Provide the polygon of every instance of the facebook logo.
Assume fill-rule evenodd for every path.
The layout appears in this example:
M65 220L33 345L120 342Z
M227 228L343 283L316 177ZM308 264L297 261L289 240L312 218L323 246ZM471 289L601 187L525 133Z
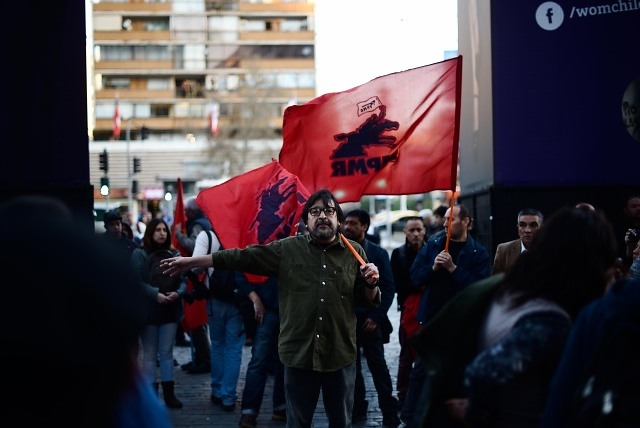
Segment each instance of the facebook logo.
M560 5L554 2L544 2L537 8L535 17L538 24L543 30L552 31L560 27L564 20L564 13Z

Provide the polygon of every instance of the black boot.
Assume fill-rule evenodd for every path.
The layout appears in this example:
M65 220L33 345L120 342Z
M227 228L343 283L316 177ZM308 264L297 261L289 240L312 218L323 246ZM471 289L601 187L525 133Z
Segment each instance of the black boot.
M163 398L166 405L170 408L183 408L183 403L177 399L174 393L174 381L164 381L161 382L163 393Z

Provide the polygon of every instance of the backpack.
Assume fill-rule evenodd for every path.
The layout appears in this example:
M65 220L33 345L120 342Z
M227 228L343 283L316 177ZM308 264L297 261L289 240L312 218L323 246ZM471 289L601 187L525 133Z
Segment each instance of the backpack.
M208 297L232 303L239 304L241 299L235 279L235 271L223 270L214 269L213 273L209 277L209 284ZM208 245L208 249L207 254L211 254L212 240L211 231L207 229ZM205 269L204 274L208 276L208 269ZM224 248L221 243L219 250L223 250ZM204 276L200 279L204 280Z
M595 354L589 365L581 387L572 403L572 417L570 427L591 428L608 427L628 428L640 426L640 415L638 408L640 401L640 337L640 323L624 319L614 319L606 330Z
M163 274L163 269L160 268L161 261L167 258L175 257L174 253L167 249L160 249L149 254L145 263L145 270L146 276L145 280L149 283L159 288L160 293L166 293L174 291L178 289L181 280L179 276L172 277L168 275Z

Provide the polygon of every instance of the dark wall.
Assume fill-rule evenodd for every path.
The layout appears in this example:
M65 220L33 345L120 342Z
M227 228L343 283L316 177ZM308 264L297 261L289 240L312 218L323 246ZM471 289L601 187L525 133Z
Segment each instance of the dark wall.
M1 2L0 12L4 19L0 31L3 65L0 69L0 80L3 86L3 113L0 118L3 139L0 145L0 202L12 196L24 194L42 194L59 197L73 209L81 223L93 231L93 188L90 183L87 114L85 4L82 0L39 1L35 0Z
M554 2L498 0L477 3L476 15L469 18L471 2L459 0L460 37L460 50L465 56L466 79L462 85L468 89L463 101L464 116L460 159L461 201L471 207L476 221L473 233L494 255L497 244L517 238L516 219L519 210L529 207L539 209L547 218L561 207L587 202L602 210L615 228L618 239L624 239L622 204L627 195L640 192L640 57L627 41L640 39L640 9L628 2L581 2L558 0ZM471 111L478 115L477 129L470 127L475 123ZM470 107L475 102L479 105L477 112ZM476 36L469 28L479 31ZM472 89L472 81L479 86Z
M624 240L625 223L622 211L625 198L632 194L640 194L640 187L631 185L623 186L530 187L526 186L511 187L503 186L493 186L487 191L461 196L458 201L467 205L471 208L475 219L473 234L494 256L497 244L518 238L516 226L517 214L522 208L534 208L540 210L546 218L562 207L573 206L580 202L587 202L603 212L612 225L619 240Z
M633 137L629 130L640 125L640 56L628 41L640 40L640 8L631 9L631 2L578 2L571 0L558 0L554 3L534 1L491 0L491 39L493 107L493 142L494 184L508 186L563 186L640 184L638 161L640 157L640 131ZM637 104L631 107L635 114L623 115L623 104L631 100ZM535 16L545 23L552 22L556 29L543 29Z

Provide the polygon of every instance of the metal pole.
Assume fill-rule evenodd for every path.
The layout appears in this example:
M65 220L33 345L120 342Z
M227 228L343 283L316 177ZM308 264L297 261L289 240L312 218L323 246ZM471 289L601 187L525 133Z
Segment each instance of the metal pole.
M108 192L105 196L105 203L106 203L105 207L105 212L110 210L110 201L109 194ZM105 170L104 177L107 178L108 178L108 175L106 171ZM109 185L110 187L110 184Z
M130 137L131 121L131 117L127 118L126 141L126 159L128 195L128 210L135 214L136 210L133 209L132 184L132 168L130 156Z

